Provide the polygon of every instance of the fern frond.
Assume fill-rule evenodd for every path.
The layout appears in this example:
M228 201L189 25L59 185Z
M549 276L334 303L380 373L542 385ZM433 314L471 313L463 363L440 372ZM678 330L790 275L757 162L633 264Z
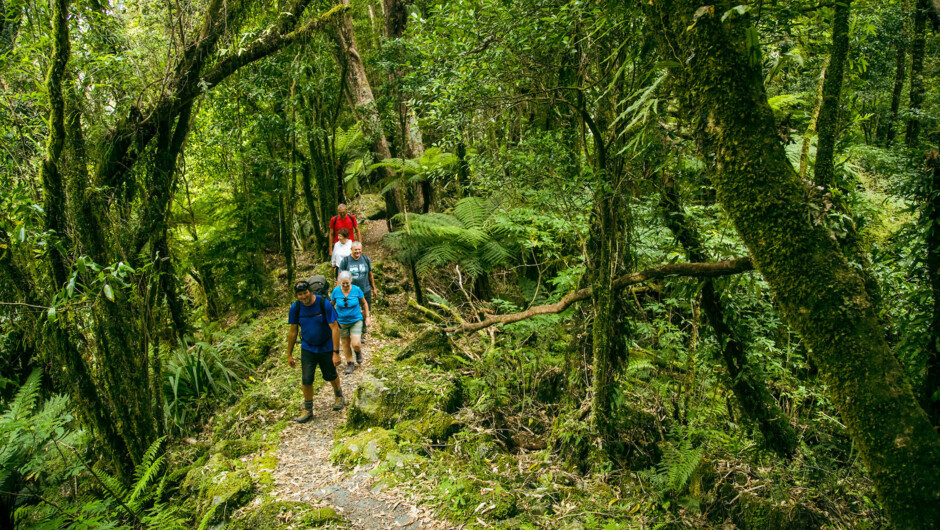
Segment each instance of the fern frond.
M154 441L144 454L140 462L136 467L134 473L134 482L133 489L128 499L129 502L135 502L140 498L142 493L153 485L154 479L162 469L164 460L164 456L157 456L166 437L164 436Z
M19 389L7 412L0 417L0 421L5 422L11 422L28 416L34 408L39 395L39 387L41 379L41 371L37 369L30 374L25 382Z

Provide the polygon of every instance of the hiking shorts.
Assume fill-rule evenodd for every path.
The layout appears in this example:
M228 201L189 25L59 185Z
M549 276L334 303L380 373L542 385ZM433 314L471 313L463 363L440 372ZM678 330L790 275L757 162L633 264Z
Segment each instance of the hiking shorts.
M333 352L315 353L302 349L301 355L302 375L302 385L307 386L312 385L315 378L316 367L319 366L323 379L328 382L335 380L338 376L336 369L333 363Z
M340 338L349 338L350 335L361 336L363 332L364 324L364 320L359 320L355 322L350 324L344 324L340 323Z

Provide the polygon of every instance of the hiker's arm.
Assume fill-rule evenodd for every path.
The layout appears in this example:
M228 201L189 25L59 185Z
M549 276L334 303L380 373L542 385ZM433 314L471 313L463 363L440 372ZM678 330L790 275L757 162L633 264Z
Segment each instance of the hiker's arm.
M362 241L360 229L359 228L358 220L357 218L356 223L356 224L353 229L355 233L355 240L360 242Z
M292 324L289 329L288 337L287 356L288 364L293 368L295 365L295 361L292 355L293 350L295 345L296 339L298 332L298 325Z
M369 279L371 287L373 293L377 293L377 289L374 280L374 276L370 267L369 275Z
M370 317L369 306L364 296L358 300L360 300L360 306L365 318L365 324L368 326L370 322Z
M338 351L339 351L340 341L340 329L338 323L335 321L329 324L331 329L333 345L333 358L334 366L339 364L341 361Z

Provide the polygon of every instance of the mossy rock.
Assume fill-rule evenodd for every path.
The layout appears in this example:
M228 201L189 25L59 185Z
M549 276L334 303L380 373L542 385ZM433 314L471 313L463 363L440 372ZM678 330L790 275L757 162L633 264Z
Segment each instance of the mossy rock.
M460 405L462 398L462 389L459 378L447 373L426 371L402 370L377 370L379 378L368 375L363 376L351 403L346 423L351 427L357 429L373 426L392 428L402 421L421 418L433 410L449 413L455 412Z
M227 528L231 530L270 530L282 528L305 528L322 526L331 522L341 521L342 519L333 508L327 507L318 508L302 502L282 501L266 501L256 508L243 511L237 518L232 520Z
M467 360L455 354L452 342L445 332L438 328L427 328L419 333L396 357L396 361L403 361L411 365L436 367L450 371L455 371L463 368L468 364Z
M395 428L402 440L414 443L421 443L425 441L431 441L437 443L443 443L459 430L459 425L452 415L442 412L433 410L417 419L404 421Z
M399 448L392 436L391 432L379 427L375 427L362 432L347 439L332 451L331 459L334 464L345 466L353 466L385 460L390 455L399 454Z
M260 445L258 442L240 439L234 440L221 440L212 447L211 451L213 454L218 453L230 459L234 459L259 451Z
M220 523L230 514L250 501L254 495L254 485L250 475L236 460L229 459L220 453L215 453L208 461L205 466L190 470L180 490L185 494L196 498L196 512L200 521L200 528L205 528Z

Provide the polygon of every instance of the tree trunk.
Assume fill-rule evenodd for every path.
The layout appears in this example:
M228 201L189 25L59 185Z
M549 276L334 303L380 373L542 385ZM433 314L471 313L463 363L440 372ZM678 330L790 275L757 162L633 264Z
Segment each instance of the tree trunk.
M792 457L798 446L798 439L795 431L787 418L771 395L765 383L765 377L760 367L748 362L744 343L725 314L720 295L711 279L706 279L703 286L701 307L715 333L723 361L729 375L732 389L744 414L755 424L763 436L765 445L783 457ZM666 225L683 247L691 262L707 262L707 256L693 221L682 209L675 184L671 178L666 177L660 203L664 208Z
M925 90L923 69L926 44L927 0L915 0L914 33L911 51L912 63L911 67L909 108L910 116L907 126L906 135L906 143L909 148L915 148L919 139L922 119L921 115Z
M798 172L802 178L806 178L808 173L810 144L814 135L816 136L819 117L822 110L825 81L830 57L826 57L823 62L819 77L816 97L816 101L811 121L807 128L802 141Z
M817 125L818 134L816 162L813 181L818 185L830 190L836 187L834 171L834 154L839 124L839 113L845 65L848 52L849 20L851 0L841 0L836 2L832 28L833 36L828 70L824 82L822 104Z
M59 163L66 139L64 100L61 86L66 76L66 68L70 53L70 47L68 21L68 0L56 0L54 5L52 34L53 38L53 56L46 80L46 87L49 106L49 136L47 140L47 153L41 167L41 180L44 193L43 211L46 230L52 232L56 242L61 243L63 248L67 246L65 227L66 198ZM64 287L67 271L64 256L55 243L47 248L55 289Z
M901 100L905 77L906 55L907 48L903 42L899 42L897 46L896 63L896 74L889 115L879 136L886 147L890 147L892 144L896 135L896 126Z
M814 223L807 187L792 168L777 135L775 121L764 91L757 35L747 16L721 17L734 7L729 1L703 8L691 0L660 0L647 8L661 39L661 53L681 66L669 68L677 81L677 88L687 96L687 111L697 117L697 141L706 159L719 200L751 252L757 268L768 282L785 317L806 342L836 406L869 471L890 520L899 529L933 528L940 517L940 438L920 408L900 366L886 343L882 326L869 300L861 276L846 260L833 236L824 226Z
M363 64L356 47L352 18L347 12L335 27L332 35L336 44L335 50L338 62L344 66L347 93L352 105L352 112L360 122L363 134L367 140L376 163L391 157L387 142L371 87ZM387 222L389 230L393 230L392 217L402 211L399 190L393 189L383 194L386 204ZM383 184L390 179L392 172L386 168L378 168L377 171ZM349 5L349 0L343 0L344 5Z
M402 150L402 158L414 159L422 156L424 152L424 147L421 133L416 116L408 104L400 90L399 80L402 76L401 71L395 70L390 75L396 101L396 108L399 120L399 125ZM398 39L402 38L407 27L407 7L404 0L384 0L384 7L386 35L388 39ZM421 196L419 208L422 213L428 213L432 200L432 189L429 181L425 181L420 184Z
M924 223L927 231L925 241L927 250L926 263L933 299L932 316L925 381L923 385L921 402L933 425L940 427L940 152L933 150L927 154L928 184L926 198L927 203L924 214L927 218Z

